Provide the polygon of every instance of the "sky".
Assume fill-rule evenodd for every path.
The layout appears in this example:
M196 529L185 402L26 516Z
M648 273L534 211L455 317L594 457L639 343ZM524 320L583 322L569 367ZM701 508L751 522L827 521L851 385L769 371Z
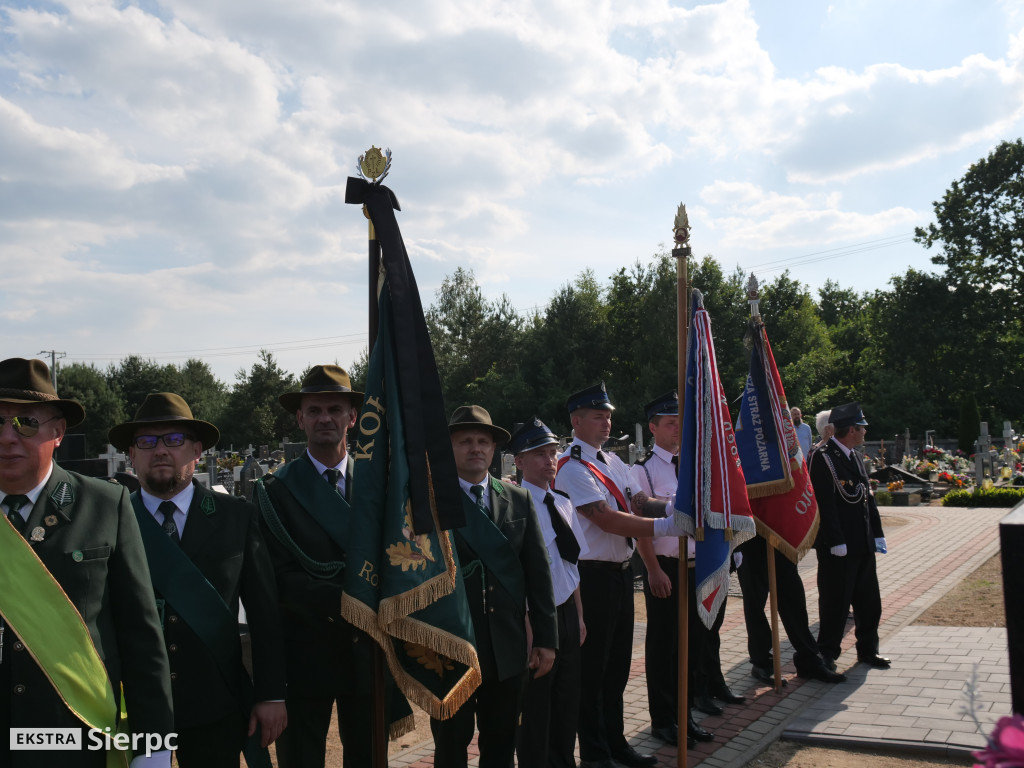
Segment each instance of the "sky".
M686 203L694 258L712 254L728 273L737 267L769 282L786 270L814 293L828 279L858 291L882 289L909 268L938 271L912 231L933 221L933 201L997 144L1024 135L1024 7L1015 0L783 0L728 0L704 3L661 0L378 0L372 3L341 0L167 0L48 2L0 1L0 358L19 356L108 365L134 353L163 364L201 358L228 385L266 349L293 374L322 361L349 365L367 345L366 222L358 207L344 204L345 183L371 145L392 150L393 164L386 182L401 202L398 218L426 306L457 267L470 268L489 299L505 294L522 313L543 308L558 289L589 268L602 283L616 271L671 248L676 207Z

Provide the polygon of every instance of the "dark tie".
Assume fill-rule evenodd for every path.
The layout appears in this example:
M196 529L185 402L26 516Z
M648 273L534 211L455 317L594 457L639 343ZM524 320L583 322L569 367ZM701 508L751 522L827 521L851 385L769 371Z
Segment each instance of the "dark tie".
M474 485L470 488L472 493L475 498L477 506L482 513L489 516L489 514L483 498L484 488L482 485Z
M338 485L341 475L341 470L334 468L328 468L323 471L327 482L335 491L339 492Z
M673 455L671 460L674 467L677 475L678 475L679 465L679 455Z
M178 510L174 502L168 500L160 503L158 510L161 514L163 518L162 523L162 529L174 543L180 543L180 537L173 515Z
M596 453L596 457L599 462L606 464L608 463L605 455L603 451L599 450Z
M563 560L573 564L577 563L580 551L580 546L571 528L566 522L556 508L553 495L549 492L544 496L544 503L548 510L552 525L556 535L556 545Z
M30 503L27 496L22 494L13 494L6 497L4 502L7 506L9 511L7 515L15 529L20 533L24 532L26 521L19 511L23 507Z

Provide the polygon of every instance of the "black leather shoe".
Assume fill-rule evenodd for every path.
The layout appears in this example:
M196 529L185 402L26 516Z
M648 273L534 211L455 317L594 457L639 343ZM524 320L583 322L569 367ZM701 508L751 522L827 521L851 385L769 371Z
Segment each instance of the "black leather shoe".
M618 764L614 760L608 759L602 759L604 760L590 761L581 761L578 768L618 768Z
M797 675L802 678L813 679L828 683L839 683L844 682L848 679L845 674L835 672L822 665L820 666L802 670L798 670Z
M674 724L666 727L652 727L651 732L653 737L673 746L678 746L678 726Z
M822 659L823 666L827 669L833 672L837 671L836 661L830 657L823 654Z
M867 664L872 667L882 669L888 669L891 665L891 660L876 654L872 656L859 656L858 659L859 662Z
M711 694L713 698L728 704L743 704L747 701L745 696L735 694L725 683L712 689Z
M628 745L623 749L612 753L612 756L616 762L631 768L646 768L657 764L657 758L653 755L646 755L638 753L632 746Z
M694 695L693 706L698 710L706 714L717 716L723 714L724 710L717 704L706 694Z
M774 674L772 670L767 668L763 668L755 665L752 665L751 675L756 679L771 686L775 686ZM782 686L786 686L789 682L783 677L781 681Z
M687 730L688 732L688 738L691 738L697 741L710 742L714 740L714 734L697 724L692 718L688 718Z
M687 736L687 748L689 749L693 749L696 745L696 741L693 737Z

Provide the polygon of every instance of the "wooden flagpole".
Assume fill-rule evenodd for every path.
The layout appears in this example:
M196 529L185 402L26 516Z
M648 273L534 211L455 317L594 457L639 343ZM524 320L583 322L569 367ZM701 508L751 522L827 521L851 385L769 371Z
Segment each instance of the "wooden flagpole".
M768 578L769 582L769 599L771 620L774 688L776 692L780 691L782 683L781 670L781 657L779 627L778 602L775 557L775 549L770 538L766 537ZM757 325L761 323L761 317L759 313L759 284L752 272L748 279L746 286L751 317L755 323L755 331L759 332ZM755 338L752 343L760 343L760 338Z
M677 703L677 768L685 768L687 764L687 751L689 712L688 687L689 586L688 537L682 536L678 538L679 545L678 602ZM688 259L692 252L689 243L689 224L684 204L679 204L674 223L674 240L676 244L672 254L677 261L677 342L678 349L677 382L679 397L679 421L682 426L684 415L689 312Z

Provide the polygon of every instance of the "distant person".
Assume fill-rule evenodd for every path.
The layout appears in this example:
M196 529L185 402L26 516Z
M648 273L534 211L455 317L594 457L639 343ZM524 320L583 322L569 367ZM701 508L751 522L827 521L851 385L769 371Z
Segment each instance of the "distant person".
M578 560L586 553L585 542L575 510L567 495L551 488L557 470L558 440L543 422L535 417L512 434L508 446L517 467L522 473L521 487L532 496L541 532L548 552L556 610L559 647L550 674L530 678L527 685L516 750L519 765L543 768L576 768L574 753L576 741L581 678L581 646L587 637L579 586Z
M810 426L802 421L802 411L796 407L791 408L791 415L796 433L805 461L810 453L812 442L812 431Z
M345 766L359 768L372 763L372 713L369 704L371 688L371 639L340 616L352 488L352 465L347 449L346 432L354 426L364 394L353 390L348 372L336 365L314 365L305 376L298 391L280 394L279 403L295 416L308 441L306 451L276 471L255 481L254 498L259 503L263 535L274 563L284 634L288 682L286 702L289 724L274 747L281 768L323 768L332 709L336 708ZM397 694L390 704L396 708L406 704ZM389 719L394 722L397 709L388 708Z
M881 601L877 575L875 554L887 551L879 513L859 454L854 449L864 443L867 422L858 402L853 402L832 408L828 421L835 429L835 435L812 456L810 474L820 513L820 527L815 543L818 560L819 618L818 645L825 665L833 670L839 656L849 608L853 607L858 661L877 668L889 668L890 660L878 654L878 629L881 617Z
M589 639L582 647L583 676L578 733L582 768L613 768L617 763L634 768L656 765L656 756L638 753L624 736L624 693L630 672L634 618L633 576L631 558L634 551L633 537L679 535L672 517L649 520L631 514L629 469L615 454L601 449L610 436L612 405L603 382L570 395L566 404L576 438L559 458L559 470L553 487L568 493L578 513L589 553L579 561L583 605Z
M108 439L118 450L127 451L142 487L131 496L142 535L154 587L162 615L178 739L177 762L182 768L236 766L248 736L264 749L277 739L287 724L284 649L273 568L259 527L257 509L243 498L208 490L194 479L194 470L203 450L215 445L220 431L210 422L195 419L187 403L175 393L155 393L148 395L133 419L109 429ZM244 667L238 621L240 599L245 608L251 642L253 674L251 679Z
M678 636L679 614L678 580L679 568L679 540L676 536L656 539L638 538L637 548L644 563L644 596L647 613L647 629L645 643L645 671L652 736L672 745L678 744ZM669 497L677 490L680 435L677 392L673 390L645 405L645 412L654 442L653 450L630 467L630 484L634 499L640 492L652 497ZM698 662L705 659L705 647L712 632L699 619L689 624L689 676L700 679L700 695L707 700L709 696L708 679L721 677L721 670L697 670ZM695 723L689 708L687 712L688 742L692 747L696 739L711 741L714 735ZM722 680L723 690L714 690L732 704L743 698L728 691ZM690 684L688 688L691 707L697 685ZM691 601L691 618L697 616L695 601ZM694 546L693 540L687 537L691 554ZM716 706L712 701L701 701L709 707ZM666 515L673 515L672 507L666 507ZM693 591L693 580L687 581Z
M835 427L829 421L831 410L823 410L818 413L815 418L815 428L819 435L819 439L812 447L813 450L817 450L825 446L835 433ZM808 456L808 468L810 465L809 454Z
M42 361L13 358L0 362L0 505L4 513L0 528L0 727L82 729L82 751L11 751L9 737L0 738L0 765L16 768L104 768L107 756L103 750L90 750L86 728L116 728L122 688L133 732L164 738L174 730L169 666L139 527L125 487L64 470L52 459L67 430L83 422L86 413L77 401L58 398L47 366ZM146 765L171 766L169 749L154 751ZM148 761L143 753L132 761L133 768Z
M466 768L469 747L476 726L481 768L509 768L513 764L516 732L529 672L535 680L546 676L552 669L559 641L548 556L530 492L490 476L489 471L496 449L509 440L509 432L493 424L487 410L475 404L457 408L451 416L449 427L456 468L464 495L466 526L455 529L454 538L463 574L483 680L471 697L447 720L430 719L435 748L434 763L437 768Z

